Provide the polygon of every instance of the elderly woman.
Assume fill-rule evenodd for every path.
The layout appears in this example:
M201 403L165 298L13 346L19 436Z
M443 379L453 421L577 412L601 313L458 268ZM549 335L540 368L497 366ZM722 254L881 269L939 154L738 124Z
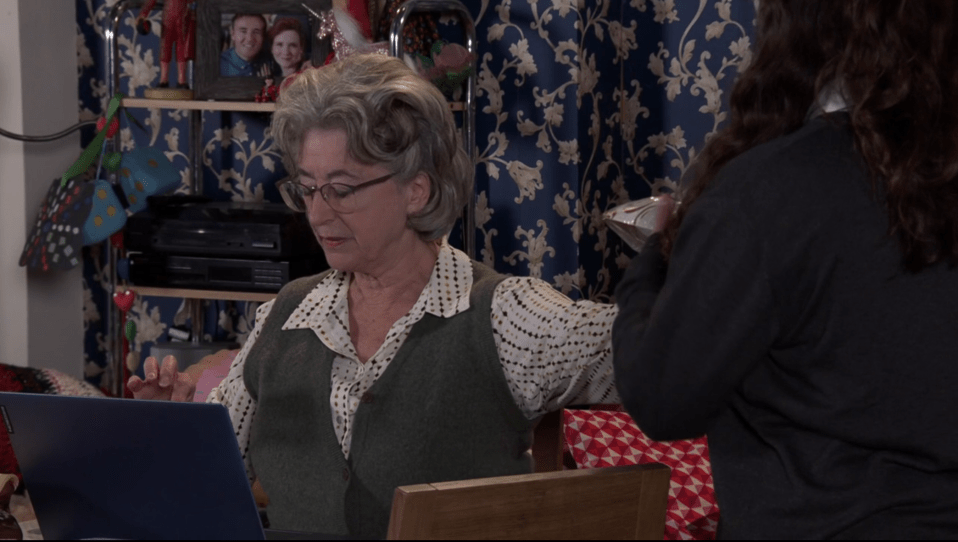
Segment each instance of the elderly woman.
M255 328L231 367L230 373L209 399L229 407L244 458L270 498L268 512L272 528L384 538L396 486L531 472L530 433L539 416L568 404L618 401L612 381L609 334L616 307L584 301L573 302L541 280L500 275L447 244L444 239L472 193L473 164L463 149L447 102L439 91L396 58L374 54L353 56L323 68L307 70L280 94L271 130L292 176L277 185L288 206L306 214L332 270L287 284L275 300L259 307ZM147 360L145 382L135 377L128 383L137 397L187 399L192 393L190 378L175 373L175 359Z

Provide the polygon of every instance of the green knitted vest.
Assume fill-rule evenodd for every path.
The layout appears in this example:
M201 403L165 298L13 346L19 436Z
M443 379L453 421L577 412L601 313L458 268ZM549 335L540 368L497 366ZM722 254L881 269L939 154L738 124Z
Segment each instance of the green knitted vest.
M254 469L271 501L267 510L272 528L364 537L385 538L396 486L526 473L532 470L530 449L532 424L519 410L509 390L494 343L490 314L493 290L505 277L480 264L473 263L474 282L468 310L448 319L426 314L415 326L385 371L364 396L356 412L349 461L345 459L333 429L330 406L332 354L310 329L281 331L287 318L324 275L295 280L282 290L264 324L263 331L247 357L244 375L246 387L259 404L252 422L249 450Z

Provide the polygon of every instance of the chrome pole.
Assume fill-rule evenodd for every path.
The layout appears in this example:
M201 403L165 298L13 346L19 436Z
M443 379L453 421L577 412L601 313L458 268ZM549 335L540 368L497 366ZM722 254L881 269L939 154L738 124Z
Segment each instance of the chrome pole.
M403 31L410 17L418 12L448 13L456 15L464 33L466 49L478 60L478 50L475 25L470 12L462 2L457 0L408 0L399 7L391 26L389 45L391 55L402 59L406 56L402 44ZM475 165L476 159L475 136L475 124L476 114L475 110L476 76L478 67L474 63L473 71L466 84L463 120L463 145ZM462 222L464 251L472 258L477 258L475 243L475 191L463 211Z

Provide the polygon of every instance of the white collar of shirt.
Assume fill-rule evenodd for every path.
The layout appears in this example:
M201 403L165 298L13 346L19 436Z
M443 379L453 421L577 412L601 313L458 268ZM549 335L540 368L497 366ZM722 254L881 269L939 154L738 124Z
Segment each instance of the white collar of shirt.
M823 88L816 101L813 103L807 116L809 120L823 114L831 113L848 109L848 103L844 96L843 85L832 83Z
M443 239L436 263L429 281L415 304L408 314L397 323L411 326L427 313L442 318L449 318L468 309L473 279L471 261L465 253L455 249ZM283 326L282 330L301 329L313 329L324 342L333 329L348 329L348 287L352 274L333 270L309 293L293 312Z
M823 90L822 94L819 98L819 102L824 113L830 113L847 109L848 107L847 102L843 95L842 89L834 85L831 85Z

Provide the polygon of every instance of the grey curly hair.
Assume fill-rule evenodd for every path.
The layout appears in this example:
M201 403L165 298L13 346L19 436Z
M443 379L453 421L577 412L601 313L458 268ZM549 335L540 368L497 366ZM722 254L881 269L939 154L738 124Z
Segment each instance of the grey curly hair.
M356 54L318 69L307 69L281 90L269 132L282 152L284 165L289 172L298 170L305 134L311 129L343 129L347 135L347 147L352 158L364 164L378 164L392 171L398 183L408 182L419 173L426 173L430 182L430 197L423 210L407 218L407 225L426 241L437 240L450 231L472 193L474 165L464 149L448 102L435 86L418 75L399 59L381 54Z

